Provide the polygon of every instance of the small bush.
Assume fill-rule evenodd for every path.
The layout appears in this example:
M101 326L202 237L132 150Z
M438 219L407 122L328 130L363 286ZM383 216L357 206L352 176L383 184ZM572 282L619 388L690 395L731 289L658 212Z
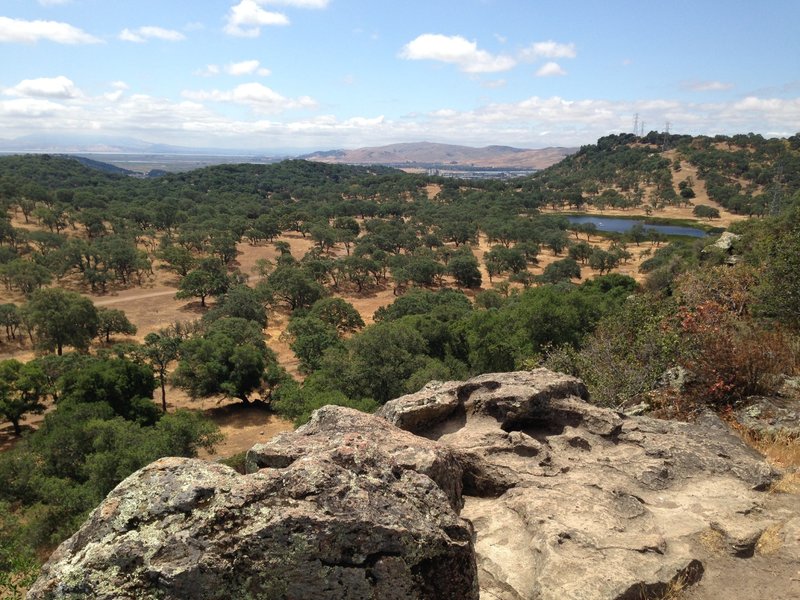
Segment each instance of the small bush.
M682 359L683 366L694 374L694 381L687 392L699 403L723 406L752 395L768 395L776 390L784 374L793 373L797 365L797 356L790 337L778 328L767 329L751 319L739 318L715 302L708 301L692 309L684 307L679 314L679 327L687 339L687 348Z

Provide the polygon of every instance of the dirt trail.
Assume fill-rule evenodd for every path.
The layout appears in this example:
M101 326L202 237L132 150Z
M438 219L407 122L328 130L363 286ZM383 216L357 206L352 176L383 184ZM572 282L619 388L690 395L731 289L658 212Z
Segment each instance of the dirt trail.
M144 294L122 295L112 298L97 300L94 301L95 306L103 306L120 303L137 301L164 296L175 295L176 290L171 288L162 291L145 293Z

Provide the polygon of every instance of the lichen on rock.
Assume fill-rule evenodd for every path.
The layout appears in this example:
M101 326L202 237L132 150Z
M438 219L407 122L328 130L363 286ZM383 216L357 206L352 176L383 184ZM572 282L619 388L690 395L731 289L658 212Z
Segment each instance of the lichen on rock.
M483 375L464 382L439 383L385 404L375 416L332 405L316 411L307 425L253 448L247 455L247 476L221 465L190 459L164 458L129 476L96 509L82 528L53 554L28 598L177 598L362 599L477 599L492 600L606 599L623 600L664 594L673 584L694 584L704 576L702 538L712 532L722 551L733 557L750 556L769 530L789 549L798 529L794 521L778 521L763 510L765 494L776 473L712 414L691 424L628 416L589 404L585 385L573 377L541 370Z

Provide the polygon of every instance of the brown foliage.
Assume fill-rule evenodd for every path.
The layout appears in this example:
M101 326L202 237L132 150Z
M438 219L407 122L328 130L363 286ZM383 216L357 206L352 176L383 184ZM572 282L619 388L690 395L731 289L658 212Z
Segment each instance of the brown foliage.
M759 271L748 265L740 264L732 267L726 265L691 271L681 275L676 284L676 295L681 304L688 306L698 306L708 302L714 302L739 318L750 314L750 308L754 300L754 292L759 280Z
M752 395L772 393L779 382L781 375L793 372L797 365L797 357L788 335L779 329L767 329L748 318L737 318L735 314L716 302L706 301L692 309L683 307L679 314L679 328L687 338L688 350L684 356L683 366L693 373L694 380L689 392L696 402L721 406Z

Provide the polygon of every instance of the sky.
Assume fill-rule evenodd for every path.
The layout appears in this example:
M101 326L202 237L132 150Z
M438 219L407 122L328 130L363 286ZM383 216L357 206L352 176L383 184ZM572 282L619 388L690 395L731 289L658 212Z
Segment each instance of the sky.
M635 122L649 130L711 135L755 132L771 138L800 132L800 0L679 0L663 1L619 0L0 0L0 140L33 134L118 136L182 146L283 151L346 148L424 141L480 146L497 144L529 148L585 145L604 135L633 131Z

